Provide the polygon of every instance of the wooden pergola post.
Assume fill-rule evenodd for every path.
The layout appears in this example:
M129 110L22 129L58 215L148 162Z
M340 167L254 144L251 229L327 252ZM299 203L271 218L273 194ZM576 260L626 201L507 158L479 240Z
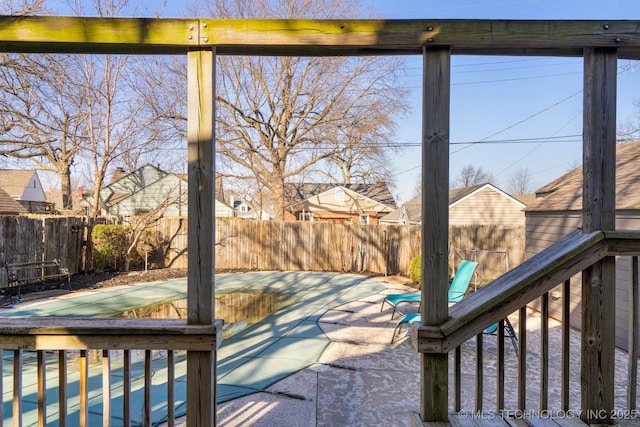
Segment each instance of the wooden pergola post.
M448 227L449 173L450 70L451 54L449 47L424 48L423 53L424 72L423 89L422 180L422 261L421 265L422 283L422 294L421 317L423 325L438 326L448 319ZM421 380L420 415L423 422L448 421L448 354L421 353Z
M615 211L616 133L616 100L617 50L610 48L589 48L584 51L583 187L583 232L588 233L599 230L615 230ZM582 338L581 381L582 421L591 424L610 424L614 401L614 359L615 319L613 315L615 308L615 257L606 257L582 273Z
M190 48L188 55L188 247L188 324L211 325L214 319L214 274L215 216L214 209L215 169L214 160L215 124L215 52L213 48ZM191 427L212 426L216 424L215 398L216 384L216 351L189 351L187 355L187 426Z

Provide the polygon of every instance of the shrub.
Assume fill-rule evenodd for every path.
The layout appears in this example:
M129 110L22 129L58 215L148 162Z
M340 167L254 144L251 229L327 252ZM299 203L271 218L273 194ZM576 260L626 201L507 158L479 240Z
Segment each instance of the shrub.
M409 275L410 279L413 283L417 284L421 284L421 256L417 256L410 260ZM452 274L452 269L451 265L448 265L448 277L451 278Z
M124 268L124 262L128 245L128 237L129 227L125 225L113 224L98 224L93 227L92 233L92 237L94 249L93 254L93 265L96 270L120 270ZM136 251L134 257L139 257Z
M416 284L421 284L421 259L420 255L415 257L410 260L409 275L411 281Z

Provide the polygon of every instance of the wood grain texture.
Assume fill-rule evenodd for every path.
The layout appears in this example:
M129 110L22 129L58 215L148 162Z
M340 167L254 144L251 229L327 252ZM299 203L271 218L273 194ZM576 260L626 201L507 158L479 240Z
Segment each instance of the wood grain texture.
M584 53L583 152L583 199L582 218L583 232L588 233L598 230L615 230L616 122L617 50L609 48L588 48ZM581 354L581 406L584 411L580 418L589 423L610 423L610 413L613 408L615 371L614 367L615 317L610 314L615 304L615 258L610 256L595 263L582 272L582 331ZM592 414L597 410L605 410L607 415L605 419L595 419Z
M190 220L188 226L189 247L188 270L188 324L193 325L211 325L214 317L214 298L215 214L214 210L215 188L215 101L215 51L211 49L193 49L188 53L188 164L189 184L188 182ZM215 426L216 422L215 400L216 386L216 348L206 351L187 351L187 427Z
M356 55L421 54L424 46L449 46L455 54L508 55L581 56L583 47L617 47L621 58L636 59L640 56L640 33L638 21L522 20L306 20L280 19L182 19L1 16L0 21L0 50L30 52L66 52L184 54L188 48L196 46L216 46L220 55Z
M423 56L424 78L423 85L422 177L422 208L423 218L430 218L422 222L422 290L421 316L424 323L428 325L438 325L448 318L448 233L449 129L450 79L451 57L449 48L424 49ZM421 356L421 378L420 415L424 421L448 421L448 358L446 354L423 354Z
M638 260L638 256L633 256L630 261L629 276L629 305L630 309L629 322L629 338L628 361L627 398L627 408L629 411L636 409L637 399L637 379L638 375L637 371L638 363L638 343L640 339L640 284Z

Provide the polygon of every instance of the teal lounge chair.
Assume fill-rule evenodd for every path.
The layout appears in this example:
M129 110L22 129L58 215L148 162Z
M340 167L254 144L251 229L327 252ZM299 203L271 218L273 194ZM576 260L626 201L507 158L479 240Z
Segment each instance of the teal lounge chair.
M415 322L421 322L421 315L418 313L408 313L399 318L393 333L391 343L393 343L396 335L399 330L403 324L408 324ZM516 356L518 355L517 338L513 327L508 318L506 318L504 322L505 336L509 336L511 340ZM484 334L491 335L497 335L498 323L495 323L484 330Z
M478 263L464 259L460 264L448 291L448 299L449 303L454 303L459 301L464 297L474 272L477 267ZM381 311L383 311L385 303L390 304L393 308L391 319L394 317L398 304L403 303L421 303L421 293L407 293L405 294L390 294L386 296L381 305Z

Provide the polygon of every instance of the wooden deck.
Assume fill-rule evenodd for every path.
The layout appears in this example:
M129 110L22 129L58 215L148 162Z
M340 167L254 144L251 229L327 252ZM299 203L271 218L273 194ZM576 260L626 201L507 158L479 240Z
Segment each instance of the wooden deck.
M493 412L489 411L477 412L467 412L453 413L449 414L449 422L422 422L418 413L412 414L411 427L467 427L471 426L482 427L568 427L588 426L579 418L579 413L570 411L566 412L560 411L515 411ZM634 414L620 413L613 421L615 426L640 426L640 413Z

